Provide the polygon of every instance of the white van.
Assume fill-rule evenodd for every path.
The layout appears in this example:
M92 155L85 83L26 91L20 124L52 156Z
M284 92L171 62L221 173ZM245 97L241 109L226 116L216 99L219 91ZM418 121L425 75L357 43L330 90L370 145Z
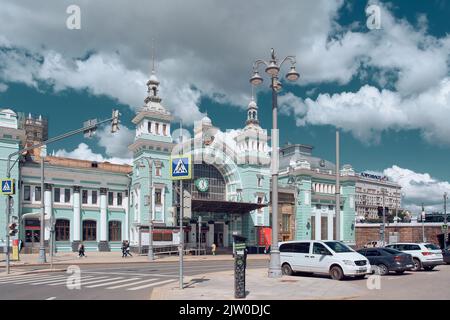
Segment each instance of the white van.
M279 244L281 267L284 275L290 275L295 271L313 273L329 274L334 280L342 280L345 276L350 276L363 279L366 274L371 274L371 267L367 258L352 249L343 243L338 241L294 241L282 242Z

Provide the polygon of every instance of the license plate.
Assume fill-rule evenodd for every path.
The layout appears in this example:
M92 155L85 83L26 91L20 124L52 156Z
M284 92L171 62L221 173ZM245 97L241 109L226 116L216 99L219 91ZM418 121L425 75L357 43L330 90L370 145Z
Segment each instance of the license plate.
M411 267L412 269L413 265L407 265L407 267Z
M357 271L360 273L366 272L367 270L367 268L359 268Z

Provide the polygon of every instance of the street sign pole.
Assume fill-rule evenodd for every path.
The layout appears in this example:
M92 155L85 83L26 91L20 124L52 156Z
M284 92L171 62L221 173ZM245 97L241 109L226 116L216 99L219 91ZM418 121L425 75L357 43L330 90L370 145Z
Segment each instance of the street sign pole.
M183 184L183 180L180 180L180 192L179 196L180 202L180 217L179 221L180 227L180 244L179 265L179 288L182 289L184 288L183 266L184 250L184 242L183 221L183 213L184 199ZM183 151L183 147L182 145L183 141L182 130L182 122L180 122L180 155L181 155ZM189 170L191 169L190 167Z

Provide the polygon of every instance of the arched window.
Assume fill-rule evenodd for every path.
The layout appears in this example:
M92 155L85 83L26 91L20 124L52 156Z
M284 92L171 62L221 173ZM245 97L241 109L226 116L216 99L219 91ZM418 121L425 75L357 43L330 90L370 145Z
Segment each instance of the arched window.
M96 221L90 220L87 220L83 221L83 241L96 241Z
M57 219L55 225L55 240L58 241L70 241L70 221L65 219Z
M121 241L121 222L119 221L109 221L109 241Z

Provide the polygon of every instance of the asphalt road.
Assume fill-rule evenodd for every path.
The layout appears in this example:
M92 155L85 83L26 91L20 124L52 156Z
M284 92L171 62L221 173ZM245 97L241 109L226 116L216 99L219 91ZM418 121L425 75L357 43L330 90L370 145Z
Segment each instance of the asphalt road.
M80 289L74 288L70 289L67 285L68 278L75 275L64 272L39 273L23 275L11 275L7 277L0 277L0 300L63 300L82 299L89 300L102 299L111 300L142 299L146 300L150 297L152 289L179 280L179 262L163 262L161 263L145 264L141 263L131 264L80 265ZM216 271L234 270L233 261L200 261L196 262L184 262L184 275L193 276ZM248 268L256 268L267 267L268 263L266 260L248 260ZM29 270L36 270L40 267L30 267ZM60 268L65 266L57 266Z

